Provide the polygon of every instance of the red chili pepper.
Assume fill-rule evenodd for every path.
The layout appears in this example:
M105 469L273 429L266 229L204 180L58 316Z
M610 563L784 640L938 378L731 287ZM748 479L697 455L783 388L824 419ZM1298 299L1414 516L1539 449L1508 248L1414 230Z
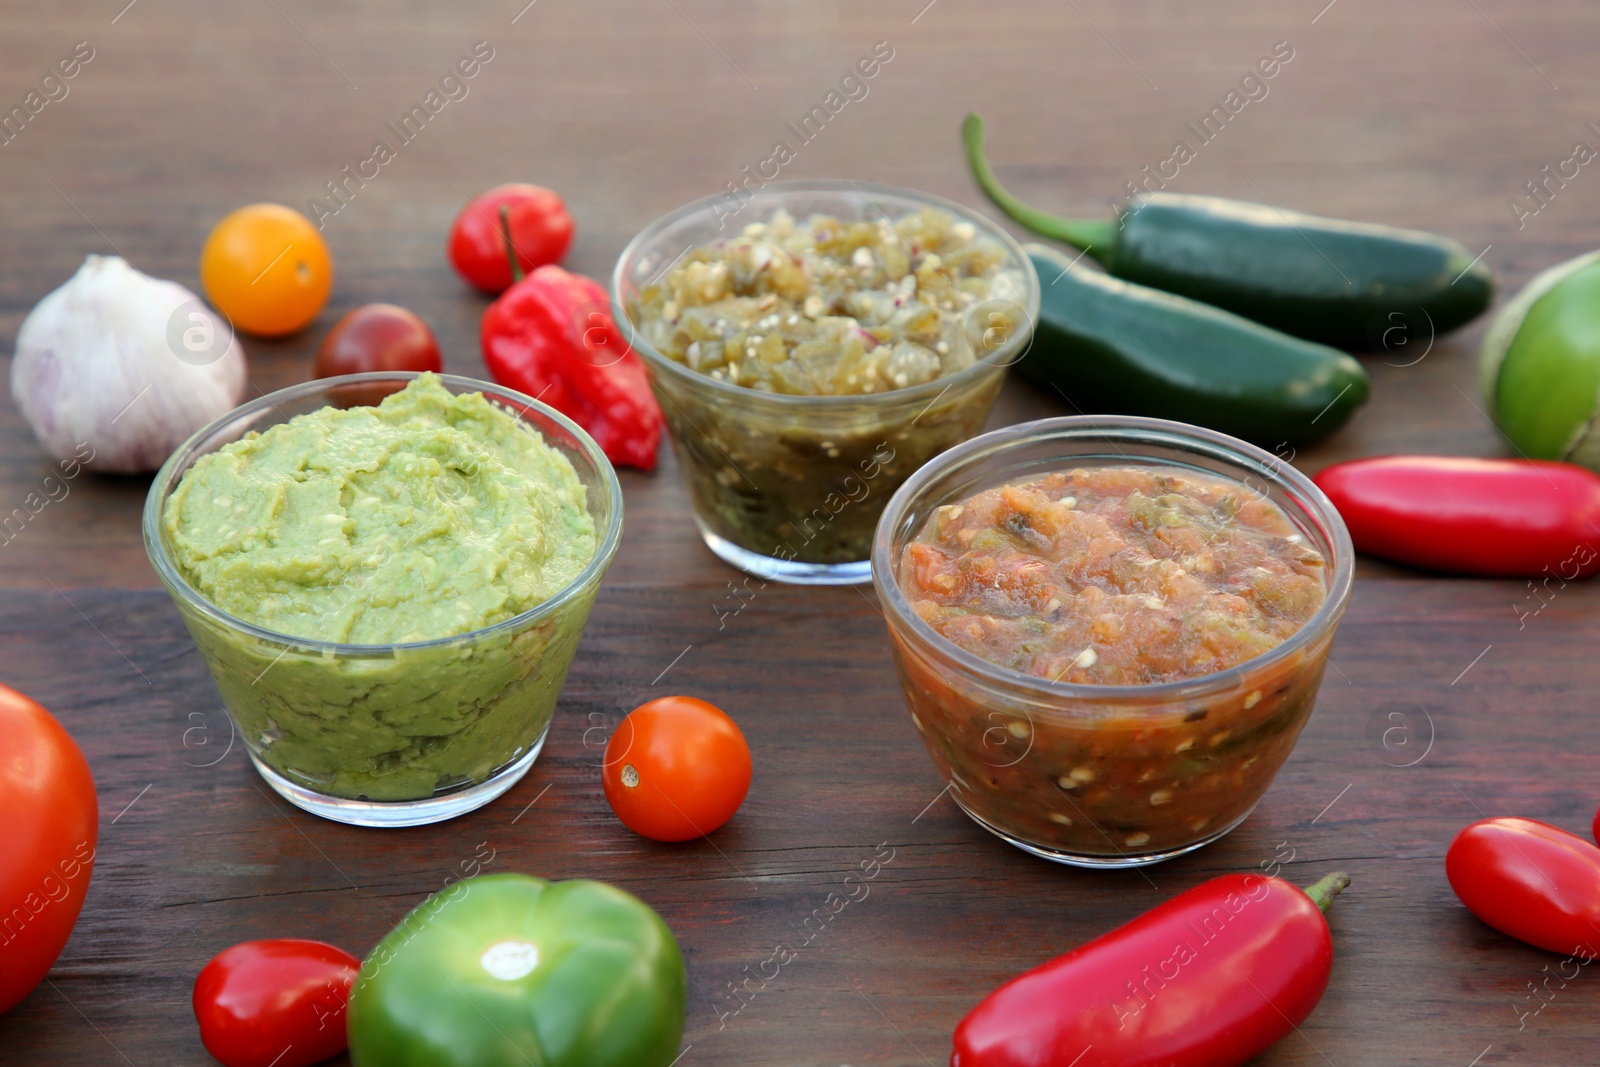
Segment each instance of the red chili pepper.
M611 317L606 292L597 282L554 266L543 266L523 278L513 264L518 280L485 311L481 325L481 344L486 364L494 381L538 398L565 414L587 430L612 462L651 471L655 467L663 420L639 357L627 345Z
M218 954L199 974L191 1000L206 1050L227 1067L307 1067L336 1055L347 1047L346 1009L361 962L333 945L310 940L276 939L239 943Z
M996 990L966 1016L955 1031L951 1067L1226 1067L1246 1062L1282 1039L1314 1010L1327 986L1333 958L1332 938L1322 912L1351 879L1338 872L1304 891L1283 880L1255 875L1224 875L1191 889L1120 928L1024 974Z
M1328 495L1345 520L1357 550L1433 570L1492 576L1551 577L1567 580L1590 575L1600 568L1600 476L1580 467L1560 462L1420 456L1391 456L1340 463L1324 469L1312 479Z
M1571 833L1542 822L1525 818L1501 817L1474 822L1459 833L1446 854L1446 872L1450 884L1467 909L1490 926L1517 939L1551 951L1594 958L1600 942L1600 848Z

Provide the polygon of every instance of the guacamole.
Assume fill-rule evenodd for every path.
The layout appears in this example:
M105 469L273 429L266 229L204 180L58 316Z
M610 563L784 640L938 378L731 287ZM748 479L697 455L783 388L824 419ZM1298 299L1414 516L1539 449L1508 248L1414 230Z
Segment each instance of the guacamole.
M435 375L425 374L375 407L325 408L242 438L196 460L163 504L163 537L175 567L199 596L235 618L284 636L282 641L264 639L188 608L182 612L255 759L296 785L332 796L377 800L421 799L482 781L530 752L544 736L599 578L551 615L466 640L408 647L487 628L532 610L562 591L584 571L598 550L586 488L566 456L480 393L453 395ZM365 647L336 653L295 644L292 638Z

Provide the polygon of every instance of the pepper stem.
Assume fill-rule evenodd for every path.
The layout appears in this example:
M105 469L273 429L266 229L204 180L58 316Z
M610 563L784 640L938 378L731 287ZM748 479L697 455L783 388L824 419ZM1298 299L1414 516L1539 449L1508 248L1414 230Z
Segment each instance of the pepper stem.
M513 283L522 281L525 276L515 252L510 231L508 204L500 204L498 212L500 229L509 265Z
M1325 913L1338 895L1351 884L1351 877L1343 871L1328 875L1304 890L1307 896Z
M968 114L963 122L962 132L968 163L977 182L987 196L1010 217L1029 229L1044 236L1061 241L1086 253L1103 264L1108 262L1116 239L1117 223L1111 220L1067 219L1032 208L1014 196L1001 185L984 154L985 127L983 119L974 112Z

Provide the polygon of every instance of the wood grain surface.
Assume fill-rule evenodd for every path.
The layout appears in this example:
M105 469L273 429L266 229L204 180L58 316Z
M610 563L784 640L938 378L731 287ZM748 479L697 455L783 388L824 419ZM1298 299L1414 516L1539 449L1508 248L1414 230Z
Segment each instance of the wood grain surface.
M250 936L317 936L361 953L485 843L493 869L609 879L647 898L679 934L692 982L683 1065L943 1065L955 1021L993 985L1216 873L1278 861L1300 883L1342 866L1356 878L1331 917L1339 952L1328 997L1264 1064L1593 1064L1600 981L1585 970L1540 1007L1529 991L1558 960L1493 933L1464 912L1445 883L1441 856L1453 832L1481 814L1525 814L1581 830L1592 815L1600 592L1571 585L1535 616L1523 583L1440 579L1364 560L1315 717L1257 814L1220 844L1139 874L1061 870L1001 844L960 815L941 788L900 703L877 610L861 590L767 588L719 630L717 606L734 575L700 545L671 455L654 475L624 474L628 525L541 759L523 783L487 809L436 828L362 832L299 813L264 788L235 742L203 666L144 558L137 521L149 479L81 477L0 552L0 678L52 708L85 747L101 790L101 851L82 920L48 982L0 1021L0 1064L207 1064L187 1002L194 976L215 951ZM303 380L319 337L350 307L381 299L412 307L436 329L449 370L481 376L476 324L486 301L457 281L443 255L444 233L465 196L502 181L533 180L563 192L579 224L568 266L603 279L629 236L668 209L739 178L879 40L895 55L782 173L904 184L984 207L958 155L957 124L969 108L986 114L996 169L1018 193L1050 209L1095 215L1280 40L1295 56L1169 186L1441 231L1484 253L1508 293L1542 267L1600 244L1600 178L1585 168L1520 223L1507 203L1582 140L1600 147L1600 14L1586 0L1229 1L742 3L701 0L386 3L0 2L0 107L9 109L79 40L96 50L69 88L0 149L0 373L25 313L91 253L120 253L141 270L197 288L197 251L211 224L236 205L264 199L305 207L479 40L494 59L325 226L338 271L333 299L311 328L282 342L247 341L253 393ZM693 691L734 713L755 748L756 782L741 814L709 840L670 849L633 837L610 816L598 784L598 747L626 708L663 691ZM1473 374L1484 319L1446 339L1409 334L1365 358L1374 397L1347 428L1294 460L1307 471L1346 457L1396 451L1501 455L1509 450L1482 415ZM730 992L879 848L894 850L878 879L744 1007ZM34 491L51 466L12 404L0 402L0 511ZM1011 382L992 424L1069 412L1060 398Z

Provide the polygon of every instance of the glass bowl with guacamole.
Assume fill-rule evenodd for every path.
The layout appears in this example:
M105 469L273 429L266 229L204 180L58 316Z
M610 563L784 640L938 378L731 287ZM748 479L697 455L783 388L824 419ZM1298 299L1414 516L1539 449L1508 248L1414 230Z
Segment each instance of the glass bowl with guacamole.
M773 182L685 205L647 227L625 248L614 273L612 296L616 321L649 370L702 537L716 555L751 574L779 581L820 585L868 581L871 540L882 507L900 484L928 459L979 432L1000 390L1005 369L1025 352L1039 308L1039 282L1030 260L1003 228L962 206L924 193L846 180Z
M1164 420L1117 416L1077 416L1022 424L974 438L913 474L885 509L875 540L872 563L903 694L915 727L955 800L976 822L1027 852L1086 868L1139 866L1179 855L1216 840L1244 821L1266 792L1311 714L1352 584L1354 553L1346 527L1334 507L1309 479L1276 456L1220 433Z
M487 804L521 779L538 755L599 585L619 543L623 503L616 474L596 444L570 419L529 397L473 379L427 373L379 372L311 381L260 397L198 432L167 461L152 483L142 520L146 552L190 631L257 770L277 792L306 811L358 826L406 826L440 821Z

